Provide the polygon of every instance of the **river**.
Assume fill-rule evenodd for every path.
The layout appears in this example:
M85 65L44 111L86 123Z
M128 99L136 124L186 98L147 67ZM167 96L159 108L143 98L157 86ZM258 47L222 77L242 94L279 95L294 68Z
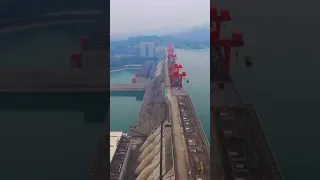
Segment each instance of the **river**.
M115 97L111 96L110 99L110 127L111 131L121 131L128 132L129 128L129 126L134 126L137 119L141 104L141 101L137 101L135 97ZM132 70L125 70L123 71L111 72L110 75L111 75L110 80L110 84L121 84L132 83L132 78L136 71Z

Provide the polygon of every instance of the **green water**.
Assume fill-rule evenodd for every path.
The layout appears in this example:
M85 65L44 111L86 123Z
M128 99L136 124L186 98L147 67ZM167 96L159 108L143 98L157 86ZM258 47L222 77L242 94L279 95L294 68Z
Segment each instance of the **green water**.
M209 141L210 127L210 98L210 61L209 57L210 53L209 49L202 50L189 50L185 51L175 50L178 57L178 62L182 64L184 69L187 74L187 78L191 81L188 83L184 82L184 88L190 95L206 134ZM110 104L110 110L111 130L118 130L127 131L129 126L133 126L135 124L141 104L141 101L136 101L134 97L111 97ZM131 83L131 79L135 71L121 71L117 72L111 73L111 77L110 84L123 83Z
M129 126L134 126L137 119L141 104L142 101L138 101L137 102L136 97L115 97L111 96L110 99L110 127L111 131L121 131L128 132L129 128ZM132 83L132 78L136 71L132 70L123 70L125 71L111 72L110 75L111 75L110 80L110 84L121 84Z

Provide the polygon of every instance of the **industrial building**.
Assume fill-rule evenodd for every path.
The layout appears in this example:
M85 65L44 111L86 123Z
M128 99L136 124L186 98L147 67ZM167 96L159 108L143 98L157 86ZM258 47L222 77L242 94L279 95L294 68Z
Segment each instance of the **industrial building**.
M140 56L145 57L155 57L156 55L156 47L154 42L142 42L139 44L140 52Z

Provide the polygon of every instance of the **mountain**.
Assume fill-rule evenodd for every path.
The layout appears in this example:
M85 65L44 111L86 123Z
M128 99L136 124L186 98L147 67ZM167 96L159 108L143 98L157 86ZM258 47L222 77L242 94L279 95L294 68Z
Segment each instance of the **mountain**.
M210 26L209 28L210 23L208 23L195 27L187 27L179 26L167 28L162 28L154 30L149 32L141 33L133 33L129 34L117 35L112 34L110 37L110 40L113 41L125 40L129 38L130 37L138 37L157 36L161 36L161 39L165 39L163 40L174 43L172 41L196 43L208 43L210 40L210 36L209 32L210 30Z
M130 37L146 36L146 34L142 33L130 33L126 34L111 34L110 37L110 41L121 41L126 40Z
M210 23L207 23L200 26L190 29L186 31L172 34L170 35L176 38L180 38L186 41L202 43L206 43L210 42Z

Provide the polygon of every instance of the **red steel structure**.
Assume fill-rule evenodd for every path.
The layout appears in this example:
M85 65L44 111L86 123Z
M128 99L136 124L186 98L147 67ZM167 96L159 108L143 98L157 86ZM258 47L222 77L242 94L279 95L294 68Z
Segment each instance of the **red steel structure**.
M185 76L186 78L186 72L183 72L182 69L182 64L177 64L176 61L177 56L178 55L174 54L173 55L174 49L171 44L168 44L167 50L168 54L168 69L169 73L170 81L172 87L178 87L178 88L182 87L182 81Z
M230 12L226 9L222 9L219 14L217 9L215 8L211 8L210 13L210 17L211 21L209 22L215 22L215 28L217 31L218 36L220 39L221 35L221 23L231 21L231 17ZM210 25L213 26L213 24Z
M74 52L71 56L70 60L71 68L82 68L82 60L81 53L79 52ZM81 51L85 51L84 50L88 43L89 38L87 37L89 36L81 36L80 39L81 47Z
M132 79L132 83L136 83L136 77L133 77Z
M171 86L174 87L178 87L178 88L182 87L182 81L185 76L186 78L186 72L182 71L182 65L180 64L174 64L173 68L173 72L169 74Z
M221 39L221 22L226 22L231 20L231 16L229 11L227 10L222 10L219 16L218 12L216 8L211 8L210 13L211 22L215 22L216 24L215 28L211 28L210 33L211 46L214 48L219 47L223 47L224 49L224 53L226 64L226 69L227 73L230 73L231 61L231 48L234 47L240 47L244 45L242 34L242 33L236 31L232 33L232 38L230 39Z
M70 61L71 67L74 68L81 68L82 66L81 57L81 53L79 52L74 52L71 56Z
M140 73L136 72L133 77L132 79L132 83L136 83L136 79L139 74Z

